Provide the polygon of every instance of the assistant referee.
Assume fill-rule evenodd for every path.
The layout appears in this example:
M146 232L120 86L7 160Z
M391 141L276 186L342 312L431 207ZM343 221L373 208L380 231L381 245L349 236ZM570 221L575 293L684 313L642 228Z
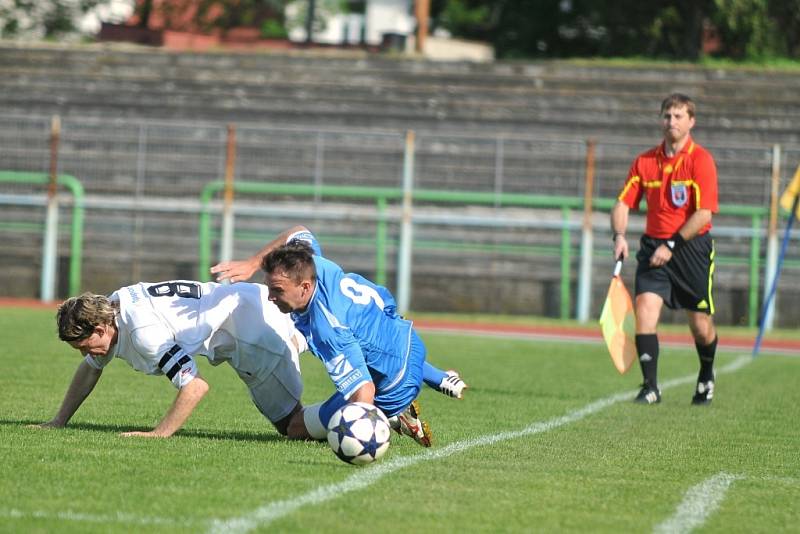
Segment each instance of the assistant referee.
M662 307L665 303L670 309L685 309L700 361L700 370L691 404L706 405L712 401L714 393L714 376L713 365L718 340L713 320L714 304L712 293L714 268L714 242L710 234L712 214L718 212L717 173L713 155L693 140L690 133L695 124L695 104L688 96L674 92L662 101L660 115L663 132L663 142L638 156L632 164L626 181L611 212L614 257L628 257L629 247L626 235L630 209L637 209L643 195L647 204L646 227L636 258L638 263L635 282L636 346L644 381L634 402L645 404L661 403L661 392L658 386L657 371L659 348L657 328Z

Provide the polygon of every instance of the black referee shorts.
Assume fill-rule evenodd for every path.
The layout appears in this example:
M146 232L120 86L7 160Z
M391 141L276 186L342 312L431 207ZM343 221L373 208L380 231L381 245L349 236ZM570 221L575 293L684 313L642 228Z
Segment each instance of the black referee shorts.
M690 239L680 250L673 253L672 259L663 267L650 267L650 259L656 248L666 241L643 235L640 241L640 248L636 257L638 263L635 281L635 295L650 292L661 296L667 306L672 309L684 309L693 311L704 312L710 315L714 313L714 304L712 294L715 255L713 238L707 233Z

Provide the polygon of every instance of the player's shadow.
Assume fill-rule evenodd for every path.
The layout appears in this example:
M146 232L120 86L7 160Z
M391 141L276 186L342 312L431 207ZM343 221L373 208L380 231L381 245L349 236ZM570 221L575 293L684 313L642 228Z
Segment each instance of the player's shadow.
M239 430L233 431L190 429L183 429L177 432L173 437L187 437L220 440L260 442L267 442L282 441L288 439L272 430L265 428L264 432L252 432ZM102 432L118 434L125 432L138 431L149 431L152 427L142 427L111 424L104 424L81 422L69 423L67 429L96 432ZM6 419L0 419L0 426L28 427L41 424L42 420ZM56 431L59 429L50 429L42 428L42 431Z

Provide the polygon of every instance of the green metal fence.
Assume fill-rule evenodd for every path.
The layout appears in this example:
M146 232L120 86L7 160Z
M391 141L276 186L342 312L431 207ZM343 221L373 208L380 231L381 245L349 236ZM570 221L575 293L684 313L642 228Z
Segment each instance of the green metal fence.
M428 202L447 204L555 209L561 211L560 247L537 247L537 252L543 255L560 257L560 317L568 319L571 300L570 267L573 253L570 236L575 225L570 223L573 211L583 210L583 199L578 197L425 190L415 189L412 194L414 202ZM387 206L391 201L398 202L402 197L403 189L373 187L297 185L276 183L234 182L233 187L237 194L261 194L315 198L374 200L377 218L375 242L376 282L386 284L387 230L388 223ZM757 321L759 285L761 234L760 230L763 218L768 215L768 208L759 206L725 205L721 207L721 215L749 218L751 223L750 254L744 258L719 258L720 263L744 265L749 263L748 324L755 327ZM202 280L208 280L211 263L211 244L213 240L211 222L211 201L225 186L224 181L213 181L206 185L201 195L201 209L199 235L199 256L198 277ZM594 199L593 210L609 212L615 203L615 199ZM414 247L436 247L435 243L415 240ZM487 245L475 245L485 250L495 250L497 246ZM641 207L646 211L644 202Z
M70 227L70 236L69 281L69 295L75 295L79 293L81 284L82 251L84 209L84 187L74 176L62 174L57 176L57 184L67 188L71 193L73 198L72 211L72 219ZM46 173L0 171L0 183L34 184L39 185L47 185L51 177ZM14 229L13 224L7 228ZM37 229L41 228L40 224Z

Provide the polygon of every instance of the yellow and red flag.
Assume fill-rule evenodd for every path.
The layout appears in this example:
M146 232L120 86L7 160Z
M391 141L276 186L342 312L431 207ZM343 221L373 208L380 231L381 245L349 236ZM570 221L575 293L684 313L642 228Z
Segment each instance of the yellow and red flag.
M783 209L790 213L794 205L795 198L800 194L800 166L798 166L793 178L780 198L780 204ZM798 207L794 215L800 220L800 207Z
M610 356L617 370L622 374L628 371L637 357L635 342L635 319L631 297L620 276L622 261L618 260L616 265L599 321Z

